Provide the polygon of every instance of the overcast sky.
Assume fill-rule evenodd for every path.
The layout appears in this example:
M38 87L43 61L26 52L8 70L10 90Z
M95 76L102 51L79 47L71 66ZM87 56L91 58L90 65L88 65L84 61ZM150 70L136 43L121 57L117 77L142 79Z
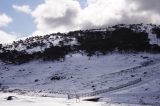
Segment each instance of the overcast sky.
M4 43L13 41L23 37L47 34L57 32L65 32L80 29L99 28L121 23L125 24L142 23L146 23L160 24L160 0L0 0L0 43Z

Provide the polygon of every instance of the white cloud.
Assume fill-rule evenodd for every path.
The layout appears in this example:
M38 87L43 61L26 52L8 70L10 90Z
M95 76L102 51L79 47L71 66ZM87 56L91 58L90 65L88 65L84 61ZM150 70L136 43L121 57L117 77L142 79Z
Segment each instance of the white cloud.
M12 23L12 18L3 13L4 14L0 14L0 27L4 27L7 26L11 21Z
M83 22L82 23L87 21L91 23L95 26L101 26L106 24L110 24L114 22L110 22L113 20L117 20L115 22L119 21L122 17L122 14L121 14L125 7L125 0L88 0L88 6L84 9L82 11L80 19L82 19Z
M35 34L43 34L55 32L59 32L58 31L62 32L70 30L73 30L77 28L78 22L77 22L81 8L79 3L78 1L70 0L45 0L45 3L40 5L33 11L32 15L35 19L35 22L37 26L37 32L36 30Z
M24 5L20 6L16 5L12 5L12 9L13 7L16 11L23 12L29 14L33 11L31 10L29 5Z
M86 29L87 28L96 28L105 27L109 25L118 24L122 24L120 23L127 24L146 23L151 23L158 24L160 23L160 19L157 18L160 17L160 14L154 12L150 5L149 7L148 5L149 5L150 2L156 2L151 4L156 4L160 0L147 0L149 1L143 0L105 0L87 0L88 4L88 6L84 9L82 10L82 14L81 19L83 20L82 24L82 28ZM139 10L139 9L141 5L139 5L138 6L137 1L141 1L145 2L142 4L147 4L143 9ZM92 26L86 27L84 26L86 21L87 22L91 23ZM141 2L140 2L141 4L143 3ZM149 3L146 3L147 2ZM148 6L148 9L147 7Z
M45 3L44 3L40 5L33 11L32 15L35 19L36 27L37 25L37 32L36 30L34 34L43 34L57 32L63 32L80 29L85 29L103 26L104 25L108 23L109 24L111 20L120 20L122 15L121 15L120 11L121 12L123 8L124 10L125 0L88 0L88 6L84 9L82 9L78 1L74 0L45 0Z
M78 1L76 0L44 0L44 3L43 3L39 5L31 12L31 11L28 5L28 11L30 11L25 13L30 13L35 20L34 21L36 25L37 30L32 34L36 35L39 34L43 35L48 33L59 32L63 32L80 29L85 29L96 28L105 27L109 25L117 24L122 23L126 24L139 23L152 23L159 24L160 22L160 14L158 9L159 9L158 5L156 5L154 9L152 5L151 7L150 4L154 4L160 3L159 0L147 0L149 1L143 0L87 0L87 5L86 7L82 9Z
M17 39L16 36L13 35L5 32L1 30L0 31L0 43L10 43L16 40Z
M16 40L16 36L15 36L4 31L0 29L0 43L10 43L15 40ZM12 22L12 18L3 13L4 14L0 14L0 27L4 27L8 25L8 24Z

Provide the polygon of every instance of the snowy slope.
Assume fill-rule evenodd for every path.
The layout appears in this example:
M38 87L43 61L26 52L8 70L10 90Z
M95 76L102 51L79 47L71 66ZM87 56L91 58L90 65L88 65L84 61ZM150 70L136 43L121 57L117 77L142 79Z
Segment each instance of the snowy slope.
M114 53L103 56L94 56L90 58L87 56L81 54L77 54L67 55L65 61L44 62L40 60L33 61L25 64L17 65L9 65L1 63L0 69L0 73L1 77L0 78L1 88L4 88L3 91L7 91L14 92L22 94L25 93L30 94L43 95L57 97L66 97L67 93L84 93L97 91L103 89L107 89L111 87L115 87L121 85L126 84L127 82L135 80L142 77L142 81L140 83L110 92L99 95L99 96L104 97L101 101L106 102L111 102L115 105L118 103L133 103L139 104L140 100L142 99L148 103L148 105L159 103L160 98L157 98L160 87L159 82L160 84L160 70L159 72L160 66L160 54L137 53L139 54L124 54ZM61 78L58 80L54 79L56 75ZM61 93L63 95L57 95L57 93ZM136 96L137 100L133 100ZM150 101L147 101L149 97ZM154 96L149 96L152 94Z
M5 50L10 50L25 51L30 54L37 52L41 52L45 50L46 48L50 48L52 46L60 46L63 41L64 45L78 45L78 43L77 39L73 36L72 37L70 36L64 37L69 33L54 33L56 34L52 34L41 36L37 36L28 38L24 40L22 40L16 41L11 44L4 44L3 46ZM113 31L119 28L128 28L136 32L146 32L148 34L148 38L151 45L155 44L159 46L160 46L160 40L157 36L153 31L154 28L160 28L160 26L155 25L151 24L137 24L125 25L121 24L116 26L112 26L102 29L94 29L86 30L82 30L80 34L80 32L75 35L78 36L83 36L82 32L83 33L89 32L93 32L97 33L100 32ZM74 31L77 32L79 31Z
M143 62L149 60L147 59L143 59L144 56L141 56L141 54L136 55L132 54L118 54L114 53L116 54L109 54L105 56L94 56L90 58L84 55L83 57L81 54L74 54L66 56L66 60L64 62L54 61L56 62L51 62L35 61L28 63L20 65L1 65L1 82L3 85L8 86L20 88L39 89L49 89L54 90L56 91L61 89L66 90L88 90L92 89L91 84L87 85L93 81L96 82L96 80L103 80L101 76L107 75L111 73L115 73L120 71L123 70L137 66L138 66ZM56 75L60 76L65 78L64 79L52 81L51 78ZM97 89L101 89L99 87L104 87L99 85L98 85ZM36 78L39 81L35 82ZM143 54L146 55L148 54Z
M53 105L60 106L64 106L68 105L75 106L89 105L94 106L129 106L141 106L146 105L150 106L155 105L160 106L160 54L154 54L142 52L138 53L119 53L116 49L113 51L102 56L100 52L90 57L82 50L71 52L66 55L63 61L63 59L51 61L45 61L41 58L37 58L33 59L28 62L21 64L7 64L1 61L0 64L0 106L19 106L23 103L24 105L36 106L45 105L49 106ZM39 36L28 38L24 40L17 41L10 45L3 45L4 49L0 50L2 52L9 50L26 51L29 55L37 52L44 52L46 48L55 47L53 46L69 45L74 46L79 45L77 39L73 36L65 36L65 34L56 33L44 36ZM145 25L141 24L135 25L122 25L110 27L103 29L98 29L86 30L89 32L97 32L114 31L118 27L130 28L136 32L146 32L148 35L150 45L156 45L160 46L160 40L154 32L153 34L153 28L160 27L153 25L149 24ZM77 103L70 103L66 98L68 94L74 95L77 94L89 94L86 96L80 98L82 99L95 97L100 97L100 103L85 102ZM14 95L18 98L10 102L6 102L5 98L10 95ZM96 95L97 91L108 91L106 92L100 93ZM80 33L76 33L76 36L84 36ZM128 82L133 82L137 80L140 80L133 84ZM46 98L39 97L44 95ZM38 97L31 97L36 96Z

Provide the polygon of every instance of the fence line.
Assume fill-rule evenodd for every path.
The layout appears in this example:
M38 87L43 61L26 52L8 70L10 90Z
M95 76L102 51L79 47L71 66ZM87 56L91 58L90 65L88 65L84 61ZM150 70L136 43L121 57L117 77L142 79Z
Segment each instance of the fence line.
M71 100L72 99L78 97L89 97L94 96L108 92L116 90L129 86L136 84L140 82L141 82L141 78L137 79L133 81L129 81L128 83L120 85L116 87L110 87L106 89L94 91L95 92L84 93L72 94L68 94Z
M76 93L78 94L74 93L75 94L67 92L62 91L64 92L59 92L51 91L50 93L51 95L50 94L51 97L55 95L52 94L65 95L63 96L67 95L71 98L69 99L78 98L76 97L80 98L81 96L81 98L86 97L90 97L94 96L108 92L116 90L127 87L128 86L130 86L138 83L141 82L141 78L131 81L127 82L129 83L124 84L114 87L110 87L106 89L99 90L91 92L85 93ZM17 89L18 90L12 90L12 92L19 92L17 93L21 92L22 94L29 93L27 90L25 91ZM38 91L33 93L39 93L37 94L41 93ZM42 95L45 96L50 96L48 94L46 95ZM4 89L3 91L5 91Z

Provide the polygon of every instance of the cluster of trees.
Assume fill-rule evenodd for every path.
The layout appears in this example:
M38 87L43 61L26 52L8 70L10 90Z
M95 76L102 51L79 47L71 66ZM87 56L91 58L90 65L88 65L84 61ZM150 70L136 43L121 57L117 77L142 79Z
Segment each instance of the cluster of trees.
M0 48L2 51L0 54L0 59L5 62L9 63L20 64L34 59L53 60L64 60L66 55L70 53L82 51L88 55L89 56L91 56L97 53L105 54L109 52L117 51L122 52L145 52L143 51L152 52L160 52L160 47L157 45L150 45L148 37L148 34L144 31L136 31L139 27L135 25L131 25L130 27L122 27L125 25L121 25L117 26L113 26L114 30L111 30L107 29L103 31L99 30L94 30L78 31L70 32L67 34L60 33L48 35L42 37L42 36L31 37L23 41L22 40L20 41L14 42L12 46L24 45L29 48L37 47L38 46L42 47L45 45L50 44L50 47L45 49L42 53L42 51L38 52L35 52L31 54L27 53L25 50L21 51L13 50L7 50L1 45L0 44ZM55 45L51 42L51 38L53 41L59 39L64 39L60 41L58 45ZM160 30L158 29L153 29L153 30L157 35L158 37L160 34ZM78 42L75 44L71 44L73 38ZM12 45L8 45L8 47L10 46Z
M44 61L49 60L63 60L65 59L65 55L66 55L71 52L70 46L61 46L63 47L56 46L52 46L54 47L47 48L43 51L45 52L35 52L31 54L30 54L25 51L10 50L6 50L0 53L0 58L3 62L7 63L20 64L27 62L34 59L43 59Z
M58 46L53 46L49 48L45 49L45 51L41 54L41 58L43 58L45 60L60 60L60 59L64 60L65 59L65 55L70 54L68 53L72 52L71 47L70 45L66 46L60 46L62 47Z
M152 29L152 32L157 35L157 38L160 38L160 28L158 27L156 27Z
M3 62L8 63L19 64L27 62L32 59L33 59L33 55L29 54L28 53L24 51L10 50L6 50L0 53L0 58Z
M117 50L121 52L129 52L138 51L136 52L143 51L149 51L150 47L148 36L148 34L144 32L136 32L128 28L117 28L113 31L97 32L87 31L89 32L83 32L82 36L78 36L76 37L78 41L80 44L79 49L81 49L88 53L90 55L91 55L98 51L99 52L104 53L111 52L115 50Z

